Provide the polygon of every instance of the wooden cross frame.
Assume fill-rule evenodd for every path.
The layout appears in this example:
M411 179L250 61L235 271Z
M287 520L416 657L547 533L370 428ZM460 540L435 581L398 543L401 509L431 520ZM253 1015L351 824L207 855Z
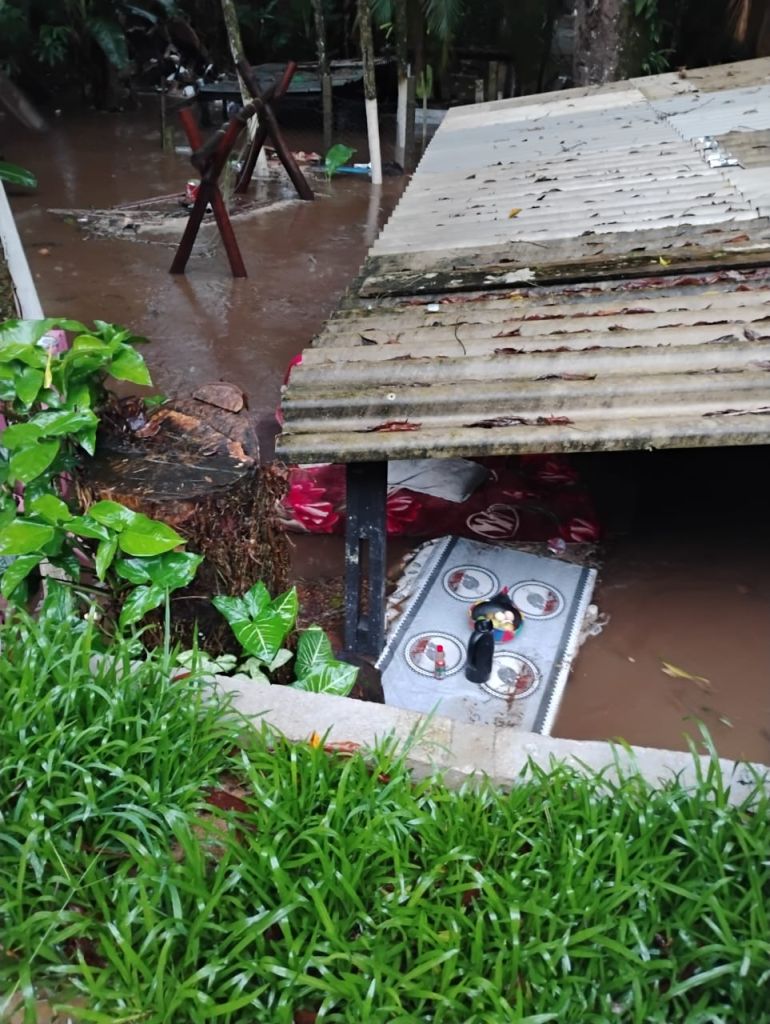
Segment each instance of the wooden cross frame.
M192 151L191 162L202 174L196 198L170 269L171 274L183 274L207 208L211 205L234 278L248 276L219 185L219 178L234 146L248 121L256 114L259 124L237 184L237 192L245 191L251 179L260 149L269 136L272 140L276 151L300 197L305 200L314 200L314 195L283 138L270 102L286 93L296 68L296 62L289 63L281 80L262 95L251 69L243 60L237 66L252 98L250 102L231 117L227 125L204 143L196 120L190 107L180 111L180 118Z

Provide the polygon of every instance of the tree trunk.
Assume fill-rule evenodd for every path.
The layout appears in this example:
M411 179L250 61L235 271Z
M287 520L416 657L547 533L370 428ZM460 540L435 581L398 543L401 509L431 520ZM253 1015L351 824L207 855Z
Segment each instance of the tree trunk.
M371 23L371 13L370 0L358 0L358 14L363 71L367 127L372 183L378 185L382 183L382 170L375 75L374 53Z
M394 0L394 24L398 81L395 160L402 168L406 168L406 154L407 146L406 141L409 68L408 59L408 37L407 0Z
M634 25L633 6L630 0L576 0L575 20L574 80L576 85L602 84L623 78L639 70L634 66L638 45L638 33Z
M275 509L285 490L285 472L278 465L261 468L254 422L240 402L230 400L240 395L239 388L218 382L195 391L202 398L178 399L145 417L135 399L123 399L104 415L96 457L89 461L76 485L84 508L101 499L117 500L130 508L166 522L186 538L190 549L204 555L204 561L191 588L174 597L175 607L189 625L199 618L207 633L216 626L217 616L206 616L203 598L219 593L240 594L260 578L274 594L286 588L288 576L288 544L278 525Z
M237 68L238 61L245 58L237 12L234 0L221 0L221 5L229 47L232 59L235 65L243 104L248 104L251 98L247 88ZM254 138L258 128L259 120L256 116L249 119L246 135L247 139L246 145L241 155L241 164L245 158L250 145ZM263 148L259 154L256 166L257 174L265 174L267 170L267 161Z
M333 120L332 90L327 47L325 18L324 11L324 0L312 0L316 35L317 52L322 95L323 129L323 139L324 153L328 152L332 144Z

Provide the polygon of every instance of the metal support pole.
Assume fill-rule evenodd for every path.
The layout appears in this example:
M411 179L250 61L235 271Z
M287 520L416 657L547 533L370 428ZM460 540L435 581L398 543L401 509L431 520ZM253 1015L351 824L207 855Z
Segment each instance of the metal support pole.
M386 530L387 461L363 463L351 463L347 465L347 511L345 553L345 648L354 654L378 657L383 648L385 628Z

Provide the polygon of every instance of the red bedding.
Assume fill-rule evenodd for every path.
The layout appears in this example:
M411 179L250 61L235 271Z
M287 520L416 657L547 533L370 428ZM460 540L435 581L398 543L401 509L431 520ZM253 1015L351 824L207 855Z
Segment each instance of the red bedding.
M491 458L475 460L489 470L489 477L464 502L456 503L402 488L388 493L387 503L387 529L389 535L430 538L449 534L491 541L509 540L544 541L558 536L569 542L592 542L599 539L600 529L592 501L581 485L576 470L566 457L545 455ZM290 472L288 493L281 510L284 528L295 532L342 533L344 526L345 504L345 467L338 465L294 466Z

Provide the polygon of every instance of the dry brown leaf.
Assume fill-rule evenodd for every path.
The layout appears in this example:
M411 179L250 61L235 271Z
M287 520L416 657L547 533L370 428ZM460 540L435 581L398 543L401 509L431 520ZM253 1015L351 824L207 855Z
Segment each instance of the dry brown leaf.
M521 208L513 208L509 211L508 218L511 219L516 217L522 212Z

